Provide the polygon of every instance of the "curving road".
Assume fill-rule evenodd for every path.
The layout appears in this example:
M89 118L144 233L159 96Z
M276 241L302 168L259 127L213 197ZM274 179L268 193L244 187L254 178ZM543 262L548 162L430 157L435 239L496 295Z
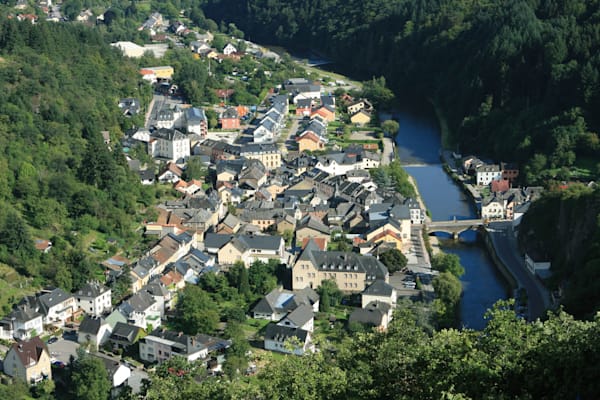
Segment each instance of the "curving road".
M526 268L524 259L520 254L510 221L502 221L498 222L491 222L489 225L488 233L492 243L499 258L516 279L518 285L526 290L528 298L528 320L532 321L545 315L546 310L550 307L550 297L547 290L530 271Z

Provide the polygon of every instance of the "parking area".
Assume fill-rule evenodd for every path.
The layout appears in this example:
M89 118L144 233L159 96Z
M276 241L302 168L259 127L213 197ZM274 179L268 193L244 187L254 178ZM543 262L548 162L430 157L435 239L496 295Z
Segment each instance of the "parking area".
M48 344L48 349L50 353L52 359L62 362L66 364L68 363L71 355L77 358L77 349L81 346L76 341L76 336L68 336L65 338L59 338L56 342Z

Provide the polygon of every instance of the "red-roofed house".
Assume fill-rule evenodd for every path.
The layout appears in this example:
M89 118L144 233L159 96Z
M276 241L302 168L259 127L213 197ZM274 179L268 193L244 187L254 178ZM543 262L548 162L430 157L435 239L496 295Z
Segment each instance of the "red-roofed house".
M308 242L312 240L322 252L327 250L327 240L323 238L309 238L307 237L302 240L302 249L304 249L308 243Z
M314 151L323 150L325 147L325 143L319 136L314 133L310 131L306 131L305 133L295 139L298 144L300 152L309 151Z
M311 119L317 117L315 116L319 116L325 120L329 122L331 122L335 120L335 110L333 107L327 106L321 106L312 110L310 115Z
M52 246L52 242L48 240L42 239L36 239L35 242L35 248L40 251L44 253L48 253L51 250Z
M491 192L496 193L500 193L505 192L510 188L510 184L509 180L499 179L501 180L493 180L491 183Z

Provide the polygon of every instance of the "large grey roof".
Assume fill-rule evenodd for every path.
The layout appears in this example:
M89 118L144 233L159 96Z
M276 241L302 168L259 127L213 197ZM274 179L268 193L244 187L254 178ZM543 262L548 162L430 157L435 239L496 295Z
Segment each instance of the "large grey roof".
M229 242L235 235L226 234L206 233L204 241L205 248L219 248L219 249Z
M137 336L141 328L133 325L121 322L117 322L111 334L111 339L116 340L124 340L132 343Z
M330 251L325 251L315 250L315 246L318 250L317 246L311 239L308 243L299 259L305 259L310 260L315 267L321 271L353 271L365 273L368 281L373 280L380 279L384 280L388 274L387 268L378 260L375 257L357 254L352 252Z
M85 316L81 323L79 327L79 334L91 334L95 335L99 332L100 328L105 322L102 318L98 317L89 316Z
M169 140L167 141L180 140L185 139L186 136L178 130L162 128L155 131L150 135L153 137L158 139Z
M274 313L279 313L279 314L291 311L303 304L312 305L319 300L318 294L312 289L308 287L299 291L290 291L279 288L274 289L258 302L254 308L252 309L253 313L269 314Z
M124 311L129 316L132 312L143 312L152 306L155 302L154 298L148 292L144 291L139 291L132 296L126 301L119 306L119 310Z
M302 329L288 327L284 326L280 326L274 323L271 323L267 325L265 333L265 340L271 340L279 342L284 342L288 339L295 338L299 339L301 343L305 343L308 336L309 332Z
M297 326L303 326L314 317L313 309L310 305L302 304L289 313L284 319L288 320Z
M392 295L395 288L382 280L377 280L362 292L364 295L385 296L387 297Z

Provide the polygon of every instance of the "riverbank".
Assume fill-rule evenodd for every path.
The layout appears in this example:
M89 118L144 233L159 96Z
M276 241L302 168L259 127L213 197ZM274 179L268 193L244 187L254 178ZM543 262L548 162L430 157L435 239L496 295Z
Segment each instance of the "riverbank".
M429 101L432 106L438 122L440 130L441 136L441 141L442 149L449 148L450 146L450 131L448 127L447 121L441 108L434 99L430 98Z

